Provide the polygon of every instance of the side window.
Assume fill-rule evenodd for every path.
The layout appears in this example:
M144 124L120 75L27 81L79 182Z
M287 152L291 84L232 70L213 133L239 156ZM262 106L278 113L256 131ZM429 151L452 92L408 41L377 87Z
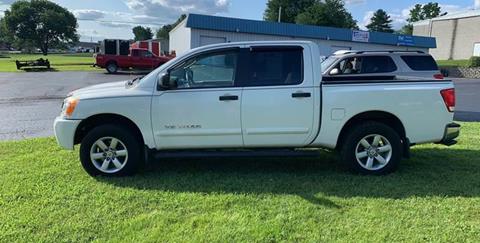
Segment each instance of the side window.
M437 71L438 67L433 57L429 56L412 55L410 56L403 56L401 57L403 61L407 64L410 69L417 71Z
M362 57L363 61L363 63L361 73L367 74L370 73L388 73L396 71L397 69L396 65L392 59L388 56L364 56L366 57Z
M300 47L296 48L276 49L259 49L257 50L253 49L250 53L249 58L249 70L246 81L246 86L265 86L288 85L295 85L303 83L303 49Z
M364 56L360 57L347 58L343 60L335 67L339 70L339 74L347 75L360 74L388 73L393 72L397 70L397 66L391 58L387 56Z
M171 83L176 83L177 89L198 88L230 87L234 86L238 57L238 51L226 51L224 52L219 52L200 55L188 60L182 65L170 71L170 77Z

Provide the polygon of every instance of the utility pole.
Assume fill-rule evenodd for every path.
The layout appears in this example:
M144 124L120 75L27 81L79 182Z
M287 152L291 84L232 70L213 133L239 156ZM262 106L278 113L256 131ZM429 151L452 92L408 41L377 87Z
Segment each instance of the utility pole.
M280 5L278 15L278 21L280 24L281 20L282 8Z

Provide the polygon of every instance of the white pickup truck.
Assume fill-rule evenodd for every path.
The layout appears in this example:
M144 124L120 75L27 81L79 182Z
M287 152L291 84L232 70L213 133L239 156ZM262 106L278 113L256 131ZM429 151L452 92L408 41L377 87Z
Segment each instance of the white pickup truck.
M434 143L453 145L460 132L460 125L453 123L455 96L453 82L445 80L399 80L394 77L377 77L345 80L332 78L322 81L319 45L310 42L296 41L277 42L252 42L230 43L207 46L195 49L170 61L143 78L130 81L96 85L71 92L64 102L62 114L55 120L54 129L58 143L66 149L73 150L75 144L80 144L80 159L83 167L91 175L119 176L135 174L151 156L189 151L199 154L215 151L219 153L229 151L246 152L297 151L303 148L325 148L339 151L342 160L357 172L376 175L393 172L403 157L409 157L409 148L415 144Z

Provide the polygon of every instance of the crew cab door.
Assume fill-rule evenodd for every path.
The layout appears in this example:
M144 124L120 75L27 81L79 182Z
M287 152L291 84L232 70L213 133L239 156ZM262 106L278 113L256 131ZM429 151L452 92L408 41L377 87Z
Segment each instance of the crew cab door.
M257 47L251 47L247 54L247 70L242 78L243 93L242 98L242 109L241 113L244 145L248 147L261 147L302 146L308 144L312 135L316 130L314 126L314 113L316 95L315 91L310 59L310 52L305 51L302 46L261 46Z
M241 87L236 87L237 67L239 54L238 49L228 49L200 54L189 58L169 70L169 76L170 82L175 84L173 88L166 90L160 91L153 97L152 112L152 122L154 135L158 149L174 149L239 147L243 146L241 127L240 108L242 96Z
M133 67L137 68L146 69L153 69L155 66L155 60L153 55L150 51L146 50L133 50L132 53L132 61Z

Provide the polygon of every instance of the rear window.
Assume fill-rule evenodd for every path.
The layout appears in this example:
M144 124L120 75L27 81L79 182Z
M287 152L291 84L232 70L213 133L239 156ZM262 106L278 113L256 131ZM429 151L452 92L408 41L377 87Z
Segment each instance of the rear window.
M386 56L364 56L363 59L362 73L386 73L393 72L397 70L397 68L394 62L390 57Z
M411 69L417 71L437 71L438 67L434 59L430 56L424 56L414 55L412 56L403 56L401 57L409 67Z

